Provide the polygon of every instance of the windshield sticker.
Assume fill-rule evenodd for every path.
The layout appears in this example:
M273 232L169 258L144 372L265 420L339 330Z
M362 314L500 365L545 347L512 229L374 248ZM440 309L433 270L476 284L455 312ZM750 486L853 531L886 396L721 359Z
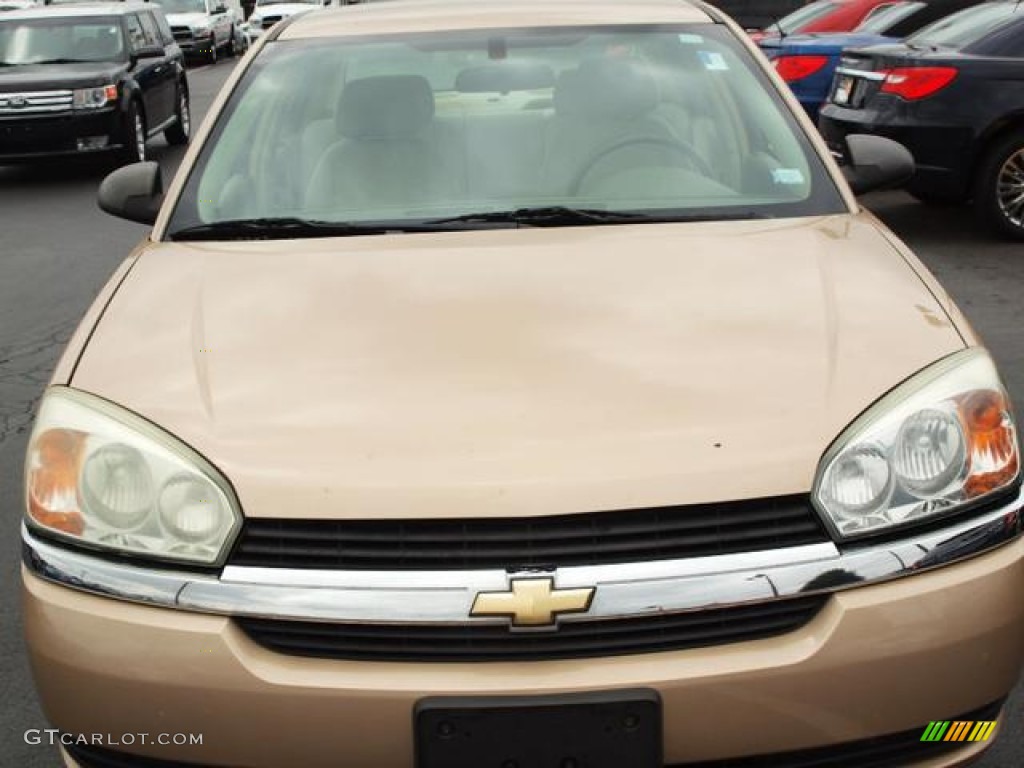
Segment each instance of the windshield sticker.
M729 69L724 57L721 53L710 51L704 51L702 50L697 53L705 68L710 71L725 71Z
M699 44L704 42L703 36L695 34L685 33L680 33L678 37L679 42L687 44Z
M778 185L801 185L805 181L803 173L799 169L791 168L780 168L772 170L772 174L773 182Z

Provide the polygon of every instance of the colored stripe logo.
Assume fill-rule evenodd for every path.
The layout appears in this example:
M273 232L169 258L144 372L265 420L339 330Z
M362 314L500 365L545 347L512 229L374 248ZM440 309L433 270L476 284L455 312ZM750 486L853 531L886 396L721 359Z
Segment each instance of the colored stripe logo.
M991 735L996 725L996 721L932 721L925 729L920 741L937 742L941 741L950 742L962 742L967 741L971 742L986 741Z

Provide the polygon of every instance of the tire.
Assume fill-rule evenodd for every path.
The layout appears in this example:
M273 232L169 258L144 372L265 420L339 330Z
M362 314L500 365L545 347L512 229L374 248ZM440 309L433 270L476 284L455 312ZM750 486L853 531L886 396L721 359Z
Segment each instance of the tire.
M124 147L118 152L118 162L122 165L145 161L147 157L146 146L146 128L145 117L137 100L132 100L125 117L124 132Z
M215 34L211 33L209 52L208 50L206 57L207 64L214 65L218 62L218 51L216 38Z
M975 206L978 213L987 224L998 233L1010 238L1024 240L1024 129L1018 128L995 142L987 151L980 165L974 190Z
M178 84L178 100L175 112L176 123L164 131L164 136L168 144L180 146L188 143L191 132L191 118L189 93L183 81Z
M236 31L233 25L229 32L228 42L225 48L225 53L228 58L236 58L240 53L237 44Z

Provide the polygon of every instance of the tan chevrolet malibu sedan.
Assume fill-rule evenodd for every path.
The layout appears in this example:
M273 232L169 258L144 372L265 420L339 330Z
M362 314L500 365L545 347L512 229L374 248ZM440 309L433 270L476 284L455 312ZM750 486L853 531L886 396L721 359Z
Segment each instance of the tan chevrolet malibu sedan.
M1024 659L1024 550L1019 449L1013 412L991 358L946 294L909 250L856 202L853 193L904 180L913 169L906 150L880 137L851 136L844 156L832 158L792 97L738 28L712 7L675 0L400 0L293 16L265 35L232 75L165 195L158 165L126 166L103 181L102 208L154 227L101 293L70 343L40 406L27 457L23 576L28 649L40 697L68 765L245 768L561 768L954 766L991 746Z

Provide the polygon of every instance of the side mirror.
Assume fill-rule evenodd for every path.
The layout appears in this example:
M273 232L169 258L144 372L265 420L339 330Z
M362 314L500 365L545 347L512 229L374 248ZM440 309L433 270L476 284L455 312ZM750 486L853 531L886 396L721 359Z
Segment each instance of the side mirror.
M902 184L912 177L915 169L915 163L911 154L902 144L880 136L861 134L851 134L846 137L848 164L842 167L842 171L854 194L859 195L870 191Z
M162 47L153 45L146 45L148 46L143 46L132 52L135 59L159 58L164 56L165 52Z
M162 173L158 162L147 161L128 165L114 171L104 178L98 190L98 204L103 211L115 216L139 223L152 225L155 221L163 199Z

